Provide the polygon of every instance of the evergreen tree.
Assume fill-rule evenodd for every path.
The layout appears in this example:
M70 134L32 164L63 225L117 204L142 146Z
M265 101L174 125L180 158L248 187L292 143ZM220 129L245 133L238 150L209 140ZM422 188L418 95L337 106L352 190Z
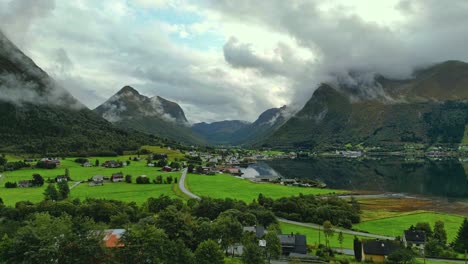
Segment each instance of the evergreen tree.
M457 237L455 240L454 245L454 249L459 252L463 253L468 250L468 219L466 218L465 218L458 232Z
M434 230L433 239L438 240L441 244L446 245L447 243L447 234L445 229L444 222L443 222L439 220L435 223Z
M67 199L69 195L70 191L69 186L67 182L59 182L58 185L59 198L62 200Z
M46 189L44 193L45 199L48 200L56 201L59 200L59 194L54 184L49 184Z
M42 176L38 174L33 174L33 179L32 181L34 186L43 186L44 184L44 180Z

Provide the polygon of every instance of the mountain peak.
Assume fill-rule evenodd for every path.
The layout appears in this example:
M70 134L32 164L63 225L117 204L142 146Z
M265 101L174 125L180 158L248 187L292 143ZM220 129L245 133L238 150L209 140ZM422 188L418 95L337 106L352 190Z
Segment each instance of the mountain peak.
M119 94L130 93L134 95L140 95L140 94L137 90L132 87L127 85L128 86L124 86L117 94Z

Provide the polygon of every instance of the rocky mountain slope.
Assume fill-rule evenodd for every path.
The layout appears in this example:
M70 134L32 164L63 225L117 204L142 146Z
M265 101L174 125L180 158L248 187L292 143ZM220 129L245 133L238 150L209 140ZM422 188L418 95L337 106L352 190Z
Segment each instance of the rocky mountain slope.
M218 145L250 145L262 140L270 135L286 122L289 115L286 106L269 109L262 113L256 121L252 123L246 121L232 120L216 122L208 124L206 123L201 123L195 124L192 128L195 132L211 144Z
M204 144L203 140L199 138L193 133L182 109L178 104L157 96L150 98L140 94L137 90L129 86L125 86L119 91L105 102L94 110L98 114L107 120L120 127L136 129L136 130L166 138L192 144Z
M348 143L380 146L384 145L388 147L410 143L422 143L428 145L436 143L456 144L461 142L466 133L465 127L468 122L468 64L456 61L449 61L415 72L414 78L406 80L391 80L380 76L376 76L374 89L378 89L377 96L367 97L368 91L363 92L362 87L348 87L344 85L333 86L325 84L321 85L314 93L312 97L299 112L290 119L270 137L263 141L264 146L287 148L309 148L332 149Z

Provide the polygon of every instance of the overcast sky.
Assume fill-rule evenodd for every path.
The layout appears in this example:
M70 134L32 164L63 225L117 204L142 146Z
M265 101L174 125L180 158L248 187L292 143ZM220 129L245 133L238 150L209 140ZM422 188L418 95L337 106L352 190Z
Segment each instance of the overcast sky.
M346 73L353 71L379 73L391 78L409 78L414 69L450 59L468 61L468 1L410 0L335 0L331 1L297 0L198 0L78 0L74 1L48 0L0 0L0 27L13 42L76 97L90 108L95 108L125 85L131 85L147 96L158 95L177 102L182 106L190 122L236 119L252 121L267 108L279 107L285 104L298 108L308 100L319 83L333 80L336 76L354 82Z

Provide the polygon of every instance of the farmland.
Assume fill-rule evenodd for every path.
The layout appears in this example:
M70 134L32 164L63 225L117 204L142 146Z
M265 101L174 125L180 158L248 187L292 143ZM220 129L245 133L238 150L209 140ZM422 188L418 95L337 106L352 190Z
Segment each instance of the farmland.
M4 172L0 180L0 194L6 205L13 205L17 202L26 200L36 202L42 200L45 187L23 188L5 189L4 182L17 182L21 180L28 180L32 178L32 174L37 173L41 175L45 180L50 179L55 179L56 176L64 174L67 168L72 181L85 181L91 178L95 175L100 175L109 177L115 173L121 172L125 175L133 175L133 184L121 183L112 183L104 184L104 186L90 187L87 183L83 183L71 191L71 198L101 198L114 199L126 201L133 201L140 203L151 197L156 197L161 194L165 194L171 196L175 196L172 184L166 184L158 185L154 184L142 185L135 183L135 178L140 175L145 175L149 177L151 181L160 174L164 178L171 176L174 178L180 178L180 172L164 172L160 171L161 168L146 166L146 160L136 161L131 160L129 165L121 168L107 168L99 166L88 167L84 167L74 161L76 158L68 158L61 160L60 168L50 169L27 168L8 172ZM119 157L91 157L87 159L94 165L97 159L101 163L107 160L128 161L135 156L121 156Z

